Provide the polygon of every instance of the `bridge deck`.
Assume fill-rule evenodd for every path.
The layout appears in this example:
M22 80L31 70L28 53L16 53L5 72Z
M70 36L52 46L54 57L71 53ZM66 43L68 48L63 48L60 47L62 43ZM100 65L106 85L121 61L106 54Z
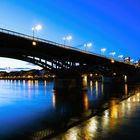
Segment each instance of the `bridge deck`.
M115 60L115 62L113 58L108 58L104 56L89 52L85 51L72 47L60 44L50 41L43 39L37 38L33 38L33 36L31 36L12 31L0 28L0 55L3 57L7 57L19 59L23 59L24 58L19 56L28 56L37 57L41 59L47 60L49 59L50 60L54 59L62 63L63 62L67 62L78 63L83 66L83 65L89 67L96 66L103 67L101 68L106 67L106 69L111 69L111 68L119 70L120 68L120 71L129 69L129 71L132 71L139 67L137 67L134 65L126 63L121 61ZM36 45L32 45L33 41L36 42Z

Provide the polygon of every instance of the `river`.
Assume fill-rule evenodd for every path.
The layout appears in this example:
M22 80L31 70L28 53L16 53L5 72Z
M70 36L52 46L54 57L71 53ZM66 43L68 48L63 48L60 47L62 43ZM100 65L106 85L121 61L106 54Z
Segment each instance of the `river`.
M140 103L140 84L129 84L123 83L119 84L103 83L93 79L91 80L88 79L87 86L89 90L82 90L78 89L74 90L64 90L58 91L53 89L54 85L54 81L40 80L0 80L0 140L16 140L14 139L39 140L48 139L61 140L63 139L68 140L87 139L87 140L108 138L113 139L114 130L118 134L122 124L126 123L125 116L130 117L128 116L134 115L135 110L139 107ZM109 135L109 131L112 135Z

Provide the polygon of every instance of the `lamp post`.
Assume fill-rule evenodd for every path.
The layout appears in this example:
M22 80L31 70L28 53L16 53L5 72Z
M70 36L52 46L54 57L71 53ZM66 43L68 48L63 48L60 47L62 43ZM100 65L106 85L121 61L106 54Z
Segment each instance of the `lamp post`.
M34 29L35 31L34 27L32 27L33 35L33 41L34 39Z
M118 57L119 59L120 57L121 61L124 56L123 55L119 55Z
M63 37L62 40L64 41L64 45L65 47L66 38L67 37Z
M110 52L109 55L112 55L114 57L116 53L117 52Z
M39 31L42 30L42 25L39 24L33 27L32 28L33 34L33 38L32 45L35 46L37 45L36 41L34 41L35 33L35 31Z
M37 25L33 27L32 28L33 34L33 38L34 40L35 32L35 31L39 31L42 30L42 25L39 24Z
M72 36L70 35L68 35L62 38L62 39L64 42L64 48L66 44L66 41L70 42L72 40Z
M85 49L85 52L87 48L91 48L92 47L92 43L90 42L89 43L85 43L84 45Z
M104 54L106 50L106 48L101 48L101 51L103 55L104 55Z

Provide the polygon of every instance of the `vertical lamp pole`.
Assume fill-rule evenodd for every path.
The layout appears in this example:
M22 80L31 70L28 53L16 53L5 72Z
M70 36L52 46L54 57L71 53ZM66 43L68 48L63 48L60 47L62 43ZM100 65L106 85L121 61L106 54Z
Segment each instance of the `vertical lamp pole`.
M72 36L70 35L68 35L62 38L62 39L64 42L64 48L66 44L66 41L70 41L69 42L72 40Z
M32 26L33 36L33 40L32 45L35 46L36 46L36 41L34 41L35 35L35 30L38 31L42 29L42 26L39 24L37 25L33 27Z
M38 31L42 30L42 25L39 24L37 25L33 27L32 26L33 36L33 40L35 36L35 31Z
M63 37L62 39L64 42L64 46L65 48L66 38L66 37Z
M85 49L85 52L87 48L91 48L92 47L92 43L90 42L89 43L85 43L84 45Z
M111 54L113 58L114 57L116 53L117 52L113 52L109 53L110 56Z
M34 39L34 33L35 29L36 28L32 27L33 35L33 41Z
M104 54L106 50L106 48L102 48L101 51L103 55L104 55Z

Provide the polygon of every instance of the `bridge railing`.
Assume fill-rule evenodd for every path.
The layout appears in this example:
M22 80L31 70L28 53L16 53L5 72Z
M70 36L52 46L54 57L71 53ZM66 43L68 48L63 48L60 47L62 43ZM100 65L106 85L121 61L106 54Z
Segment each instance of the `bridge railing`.
M106 58L109 58L103 55L100 55L92 52L83 50L78 48L66 45L57 43L55 42L44 39L43 39L36 37L32 36L17 32L2 28L0 28L0 32L7 33L11 35L14 35L19 37L23 37L31 40L38 41L51 44L54 45L68 49L79 51L83 53L91 54L94 55Z
M30 36L28 35L27 35L17 32L6 29L0 28L0 32L7 33L13 35L22 37L30 39L34 38Z

